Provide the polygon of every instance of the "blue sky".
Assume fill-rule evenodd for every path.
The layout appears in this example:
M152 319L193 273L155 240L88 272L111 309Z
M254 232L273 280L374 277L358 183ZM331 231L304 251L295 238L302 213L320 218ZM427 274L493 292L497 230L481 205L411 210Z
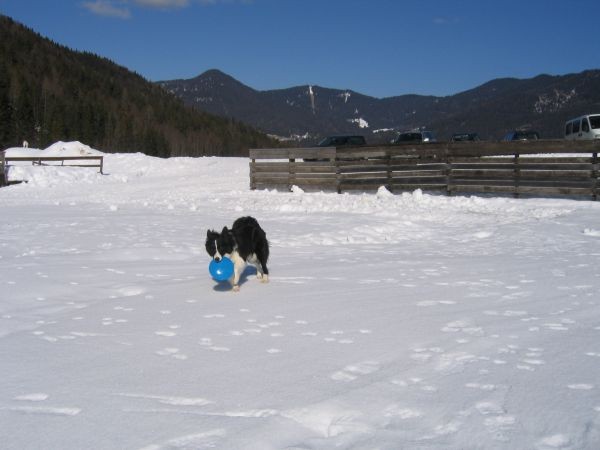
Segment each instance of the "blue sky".
M600 0L571 0L567 2L534 0L505 1L397 0L0 0L0 11L54 41L74 49L93 52L137 72L151 81L194 77L211 68L220 69L247 85L259 90L274 89L309 84L356 91L378 97L407 94L450 95L473 88L494 78L506 77L527 78L544 73L556 75L600 68L600 33Z

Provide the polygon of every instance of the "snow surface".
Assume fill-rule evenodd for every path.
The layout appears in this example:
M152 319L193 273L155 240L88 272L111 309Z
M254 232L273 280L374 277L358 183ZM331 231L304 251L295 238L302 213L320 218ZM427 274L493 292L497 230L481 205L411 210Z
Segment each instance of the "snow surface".
M4 449L533 449L600 449L600 203L562 199L527 199L431 196L420 191L395 196L385 190L359 195L248 190L248 160L237 158L188 158L158 159L138 154L106 154L104 176L92 168L13 167L9 176L29 179L29 183L0 188L0 368L0 447ZM219 229L241 215L254 215L266 230L272 247L270 284L260 284L250 268L238 294L209 279L203 241L208 228ZM10 154L35 150L11 149Z

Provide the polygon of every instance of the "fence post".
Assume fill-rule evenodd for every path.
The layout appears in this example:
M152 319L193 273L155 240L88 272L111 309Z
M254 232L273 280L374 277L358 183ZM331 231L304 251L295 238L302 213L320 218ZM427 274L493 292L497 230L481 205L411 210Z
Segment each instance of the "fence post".
M6 175L5 155L4 151L0 151L0 187L1 187L7 184Z
M295 158L289 158L288 161L288 188L291 192L293 185L297 184L296 183L295 168Z
M251 190L255 190L256 189L255 170L255 164L256 160L253 158L252 157L250 164L250 188Z
M514 183L514 191L513 196L516 198L520 197L519 196L520 175L519 158L519 153L515 153L514 164L515 165L514 170L514 176L515 174Z
M335 167L336 177L336 190L338 194L342 194L341 185L341 170L338 157L337 156L337 146L335 149L335 156L333 162Z
M389 192L393 192L392 179L392 171L391 167L392 163L392 158L389 149L385 149L385 154L386 171L386 175L387 183L386 188Z
M595 202L598 198L598 194L600 190L600 172L598 169L598 153L594 151L592 159L592 178L595 180L595 184L592 196Z
M445 157L444 161L446 166L446 194L449 196L453 195L452 194L451 185L451 181L452 167L450 155L450 144L449 142L446 146L445 151Z

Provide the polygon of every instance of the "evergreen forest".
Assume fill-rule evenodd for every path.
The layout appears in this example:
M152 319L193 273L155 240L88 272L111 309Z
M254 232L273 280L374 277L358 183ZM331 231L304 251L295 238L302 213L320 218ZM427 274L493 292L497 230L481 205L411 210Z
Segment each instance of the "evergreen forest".
M43 37L8 17L0 15L0 150L20 145L26 139L31 147L44 148L57 141L78 141L105 152L139 152L158 157L187 156L247 156L248 148L275 146L275 142L264 134L236 120L216 116L187 107L182 101L166 91L159 85L107 59L91 53L74 51Z

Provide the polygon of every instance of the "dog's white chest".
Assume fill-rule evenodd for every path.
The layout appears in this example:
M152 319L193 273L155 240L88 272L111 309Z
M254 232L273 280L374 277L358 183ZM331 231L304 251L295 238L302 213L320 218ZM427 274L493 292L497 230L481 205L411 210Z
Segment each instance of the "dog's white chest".
M239 267L244 266L246 265L246 261L241 257L237 251L233 251L230 256L230 258L234 264L235 266Z

